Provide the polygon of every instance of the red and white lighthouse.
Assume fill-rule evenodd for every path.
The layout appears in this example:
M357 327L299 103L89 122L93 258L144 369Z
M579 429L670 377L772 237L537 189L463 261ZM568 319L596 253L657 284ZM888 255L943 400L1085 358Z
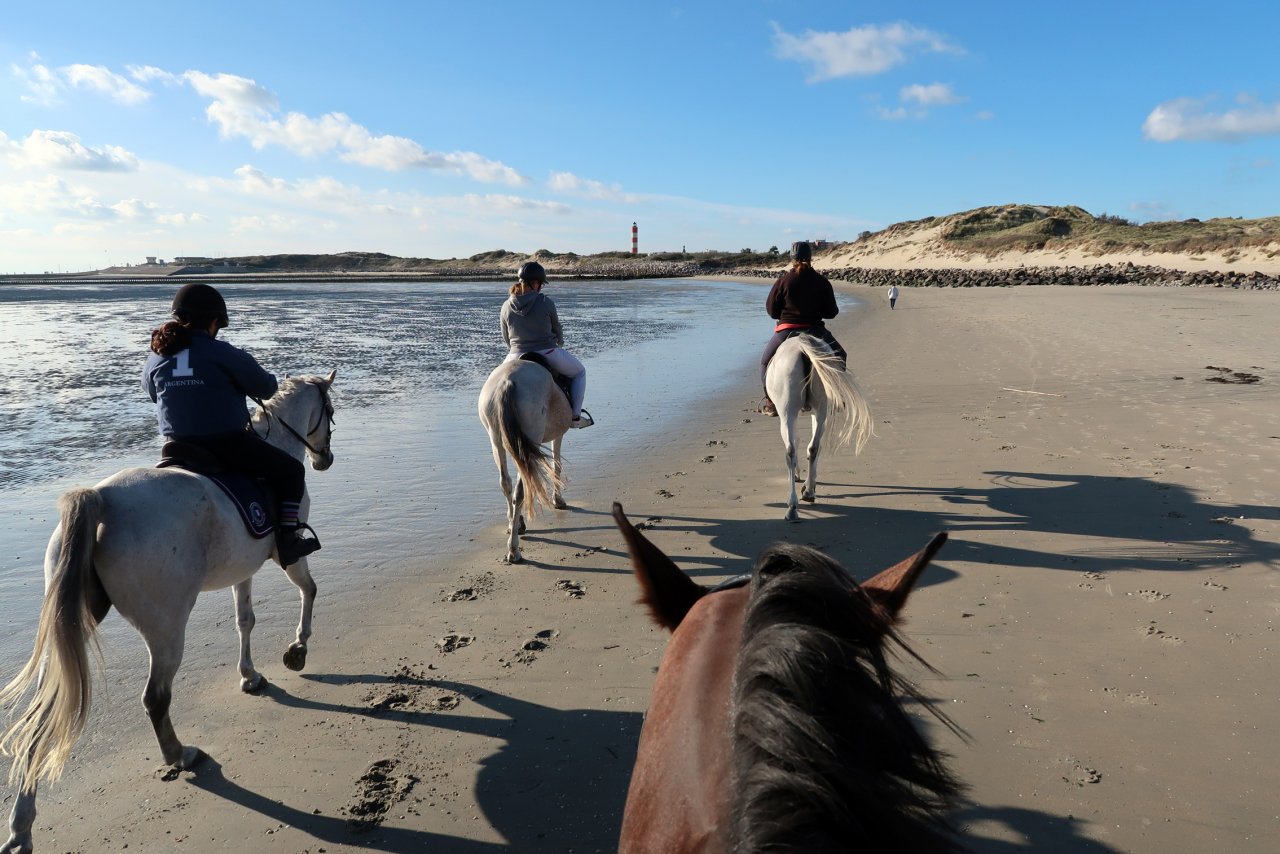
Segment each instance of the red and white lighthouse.
M638 229L637 225L634 221L631 230L631 254L636 255L638 252Z

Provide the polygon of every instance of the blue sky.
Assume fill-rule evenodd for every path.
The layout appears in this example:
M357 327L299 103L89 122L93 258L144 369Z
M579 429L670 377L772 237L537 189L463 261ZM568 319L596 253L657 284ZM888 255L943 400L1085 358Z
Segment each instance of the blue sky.
M359 251L450 259L492 249L594 252L629 248L631 222L639 222L641 251L766 248L801 238L845 239L901 221L1003 203L1070 204L1140 220L1279 215L1280 67L1274 59L1280 12L1275 4L1245 3L815 2L784 0L682 3L336 2L104 3L9 4L0 31L0 272L90 269L157 256Z

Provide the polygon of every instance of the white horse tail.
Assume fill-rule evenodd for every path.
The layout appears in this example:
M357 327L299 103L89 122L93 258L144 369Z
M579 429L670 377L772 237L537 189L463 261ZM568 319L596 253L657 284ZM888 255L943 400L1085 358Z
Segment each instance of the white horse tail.
M10 785L21 785L23 792L33 791L40 776L52 781L59 776L88 717L91 699L91 678L88 650L90 640L96 645L96 623L86 595L93 580L92 556L103 508L102 496L93 489L74 489L64 494L59 501L61 520L61 544L49 579L32 655L20 673L0 691L0 702L7 706L23 697L35 685L35 691L25 710L0 737L0 750L14 757L9 775Z
M513 459L520 481L524 486L524 510L532 518L539 503L549 506L552 502L552 493L561 485L559 476L555 469L554 460L540 442L529 436L522 423L516 384L507 379L499 393L500 431L505 450Z
M859 454L873 433L873 425L865 397L849 371L841 367L839 359L821 339L805 334L798 336L799 345L812 364L813 379L820 383L825 392L832 413L837 416L836 431L838 445L844 445L853 440L855 454Z

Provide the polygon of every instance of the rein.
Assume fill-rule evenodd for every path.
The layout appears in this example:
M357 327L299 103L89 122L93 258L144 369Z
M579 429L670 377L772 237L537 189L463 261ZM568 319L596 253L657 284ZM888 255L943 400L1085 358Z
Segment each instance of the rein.
M329 452L329 444L321 449L314 448L307 437L317 431L326 419L331 429L334 423L334 410L325 387L318 383L307 382L307 385L313 386L319 391L323 406L323 416L314 427L309 428L305 436L299 432L287 422L269 409L264 401L259 398L252 398L260 407L264 414L267 425L267 433L262 437L265 441L270 435L272 419L276 420L286 431L303 444L305 448L313 454L319 456L326 456Z

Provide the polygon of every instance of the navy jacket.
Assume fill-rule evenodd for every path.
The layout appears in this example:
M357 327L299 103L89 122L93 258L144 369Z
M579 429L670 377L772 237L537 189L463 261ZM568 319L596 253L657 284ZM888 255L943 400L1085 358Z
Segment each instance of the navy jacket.
M161 435L175 438L213 435L244 430L249 420L244 397L249 396L265 399L275 394L278 385L275 377L263 369L252 356L228 343L212 338L202 330L192 330L190 347L170 356L151 353L146 360L142 378L143 387L153 401L158 403L157 416Z

